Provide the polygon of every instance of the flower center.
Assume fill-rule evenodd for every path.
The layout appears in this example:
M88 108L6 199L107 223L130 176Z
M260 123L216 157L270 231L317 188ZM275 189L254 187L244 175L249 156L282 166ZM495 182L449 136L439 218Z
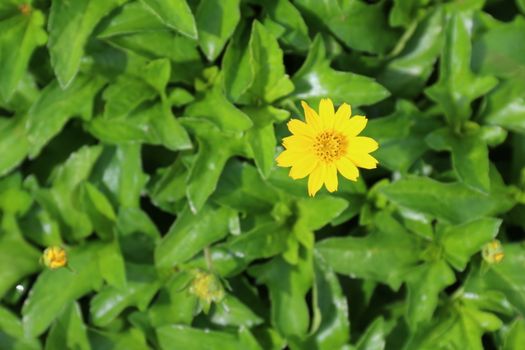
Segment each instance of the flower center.
M314 143L314 151L318 158L327 163L335 161L342 157L346 152L347 145L347 141L346 137L342 134L338 132L334 131L324 131L316 136Z

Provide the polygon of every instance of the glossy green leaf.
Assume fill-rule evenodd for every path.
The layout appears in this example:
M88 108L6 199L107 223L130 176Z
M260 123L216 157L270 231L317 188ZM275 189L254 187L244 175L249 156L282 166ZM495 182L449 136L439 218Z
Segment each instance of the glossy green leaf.
M254 80L247 92L251 99L257 103L265 102L270 103L281 97L286 96L294 90L294 86L285 72L285 68L283 62L283 53L278 44L276 39L263 25L256 21L253 22L249 46L252 68L254 75Z
M440 73L438 82L426 90L427 95L433 100L438 103L443 110L447 120L450 125L457 129L459 128L461 124L471 116L471 102L475 99L485 94L497 85L497 80L491 76L478 76L472 73L470 66L471 56L471 42L469 28L472 19L465 13L453 13L448 16L445 27L445 39L440 61Z
M516 78L504 81L487 96L485 109L483 111L483 120L487 123L494 125L498 125L509 130L521 133L525 133L525 125L523 122L525 114L525 101L523 97L525 90L525 85L521 79Z
M29 337L25 335L21 322L12 312L0 306L0 344L7 348L17 349L38 350L42 348L38 340Z
M253 267L250 271L251 275L256 276L258 283L265 283L269 290L272 308L271 312L272 322L280 333L287 337L293 337L304 338L307 334L309 323L309 315L308 306L304 298L309 289L311 288L313 276L312 256L307 252L303 252L304 254L300 258L297 265L290 265L285 260L280 257L276 257L266 264Z
M196 19L199 36L199 45L209 61L214 61L220 54L230 36L232 35L240 19L240 0L209 0L200 2L196 12Z
M317 35L312 45L305 61L299 70L293 77L293 82L295 86L294 96L299 99L305 99L309 101L316 107L321 98L330 97L336 105L345 102L355 107L362 105L367 105L375 103L389 96L389 92L371 78L349 72L338 71L331 68L329 59L326 58L326 48L321 36Z
M77 303L74 302L65 307L62 313L52 326L48 337L47 337L45 349L50 350L65 346L69 348L73 348L81 350L89 350L90 347L87 336L86 327L82 319L81 311Z
M379 2L371 4L357 1L342 2L336 1L300 0L296 4L298 8L311 17L313 21L324 24L330 31L334 35L352 49L374 53L385 53L394 46L396 40L399 34L396 30L389 28L387 20L386 13L384 9L386 2Z
M128 307L135 306L142 310L146 308L157 291L159 287L155 270L150 266L134 264L126 264L127 283L125 288L121 289L110 286L105 287L91 299L90 308L90 312L93 322L98 326L106 326ZM102 270L106 266L101 266Z
M377 318L370 324L359 340L356 347L357 350L383 350L385 347L385 323L383 318Z
M40 270L39 261L40 253L23 239L18 232L4 232L0 233L0 297L4 296L6 292L18 282L28 275L36 272Z
M150 10L168 26L189 37L196 40L198 36L194 17L189 6L185 0L174 1L164 0L141 0L144 5Z
M480 251L484 245L494 239L498 232L501 224L501 220L490 218L483 218L460 225L447 227L439 236L440 243L443 247L445 257L452 266L459 270L464 270L468 262L472 255Z
M346 237L330 238L317 243L315 247L334 271L338 273L349 275L355 278L364 278L388 284L394 289L398 289L406 274L414 267L419 258L417 254L418 249L417 242L408 232L403 232L393 218L383 215L376 220L386 220L391 225L390 232L376 231L365 237Z
M34 157L40 153L42 148L57 134L60 132L69 119L75 116L80 116L86 120L91 119L93 106L91 101L95 95L104 83L103 79L96 77L80 76L63 91L59 84L55 81L49 84L43 91L38 100L34 103L29 111L26 124L27 136L30 146L30 157Z
M413 329L417 329L418 325L422 322L431 320L438 303L439 297L439 293L446 287L454 283L456 279L452 269L442 260L422 265L409 272L405 278L408 290L406 316L409 326Z
M426 139L427 143L432 148L439 151L447 150L451 152L453 167L459 179L466 185L479 191L486 192L490 192L489 164L488 151L487 146L482 139L480 133L476 132L462 135L453 134L449 128L446 128L436 130L428 135Z
M505 338L503 350L518 350L525 341L525 323L522 319L518 319L513 322L510 329Z
M54 70L61 87L65 88L69 86L78 73L81 61L84 54L85 46L91 33L100 20L119 4L123 2L122 0L80 0L73 2L52 2L50 16L48 24L49 34L48 46L50 51L51 61Z
M249 331L244 328L239 329L239 331L230 333L217 331L206 330L179 325L171 325L157 328L157 334L159 341L162 350L172 350L191 347L196 350L202 350L219 347L225 350L260 350L260 347ZM195 338L200 341L195 342Z
M28 13L21 13L7 19L0 21L0 31L2 35L0 38L0 77L0 94L4 100L9 100L15 91L24 74L34 50L45 43L47 39L47 35L43 28L44 22L44 17L41 11L30 9Z
M442 26L444 14L438 7L426 15L421 21L401 52L394 58L390 61L378 77L378 81L395 94L404 97L414 97L420 93L433 70L436 61L439 55L443 40L442 30ZM419 0L399 1L395 1L395 6L391 13L391 19L397 7L401 7L405 4L410 5L419 2ZM411 22L415 18L406 18Z
M473 66L485 74L493 74L499 77L510 78L516 77L522 78L525 71L525 59L524 61L525 47L515 44L520 43L520 39L525 33L525 22L521 16L516 16L514 21L502 24L488 30L475 41L473 47Z
M223 238L228 234L228 225L232 212L225 208L213 208L208 206L204 208L195 215L187 206L180 215L178 219L157 247L155 253L156 262L158 267L168 267L175 266L188 260L207 246L214 242Z
M505 212L515 204L510 194L496 190L489 195L473 190L459 183L444 183L423 177L410 177L393 183L385 187L381 190L389 199L400 206L409 208L454 223L460 223L465 222L485 216Z
M297 8L288 0L272 0L268 1L257 1L260 5L264 6L267 16L263 22L266 27L286 45L290 46L299 51L306 51L311 43L308 34L308 28Z
M10 171L24 160L28 154L30 149L30 144L27 138L25 127L25 125L27 118L23 116L18 116L10 119L0 119L0 152L5 155L0 158L0 175L4 175Z

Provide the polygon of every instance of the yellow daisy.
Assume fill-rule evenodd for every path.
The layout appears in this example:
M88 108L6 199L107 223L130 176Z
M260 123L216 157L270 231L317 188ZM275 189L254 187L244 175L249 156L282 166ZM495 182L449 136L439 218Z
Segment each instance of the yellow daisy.
M278 166L285 167L291 167L289 176L294 179L299 179L309 176L308 183L308 192L310 196L314 196L324 184L329 192L337 191L338 185L338 171L349 180L356 181L359 175L358 167L366 169L376 168L378 161L369 154L378 148L378 144L374 139L357 135L365 128L368 119L363 116L357 116L351 117L351 107L344 102L335 113L331 99L321 99L319 107L319 114L309 106L306 102L302 101L306 123L297 119L290 120L287 125L293 135L283 139L283 145L286 149L276 158Z

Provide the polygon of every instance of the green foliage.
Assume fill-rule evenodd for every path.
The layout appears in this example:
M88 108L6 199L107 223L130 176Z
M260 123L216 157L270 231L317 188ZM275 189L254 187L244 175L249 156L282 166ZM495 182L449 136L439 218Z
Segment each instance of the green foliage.
M348 0L0 0L0 349L160 350L183 349L378 349L488 349L521 350L525 343L525 156L525 1ZM302 119L301 100L315 108L324 97L352 105L353 113L370 118L364 134L378 140L378 170L363 170L357 183L339 178L339 191L308 197L306 179L294 181L275 162L289 118ZM57 245L66 249L68 266L52 270L39 262L44 248ZM504 259L490 251L501 242Z

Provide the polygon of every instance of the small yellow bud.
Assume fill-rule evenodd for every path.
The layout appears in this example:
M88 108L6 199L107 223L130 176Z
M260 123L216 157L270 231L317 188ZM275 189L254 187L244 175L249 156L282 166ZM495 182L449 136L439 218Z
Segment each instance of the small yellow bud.
M42 258L43 262L45 266L51 269L57 269L66 266L68 261L66 251L62 247L56 246L51 246L44 250Z
M195 274L190 286L189 292L194 295L200 300L203 306L206 313L212 302L221 302L225 295L224 289L218 277L211 273L206 272L198 270Z
M499 240L494 240L484 245L482 252L482 256L484 260L490 264L495 264L499 263L503 260L504 256L503 248Z

